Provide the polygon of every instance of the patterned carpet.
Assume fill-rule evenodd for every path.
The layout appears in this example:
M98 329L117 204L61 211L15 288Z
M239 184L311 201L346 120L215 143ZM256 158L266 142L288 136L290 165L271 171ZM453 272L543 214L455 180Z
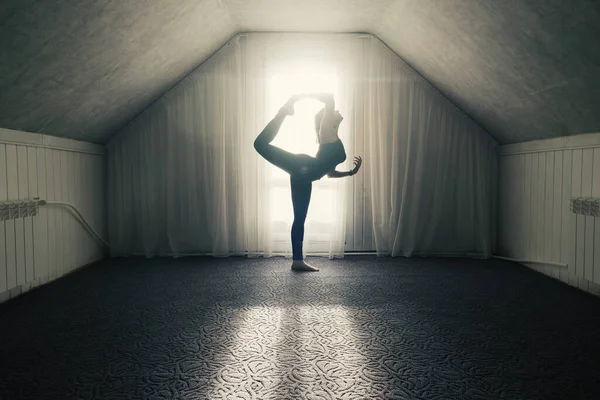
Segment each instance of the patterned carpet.
M311 259L322 271L313 274L289 271L289 260L236 258L116 259L96 264L0 306L0 399L390 399L600 399L600 299L521 267L501 261L383 258L361 256L343 260Z

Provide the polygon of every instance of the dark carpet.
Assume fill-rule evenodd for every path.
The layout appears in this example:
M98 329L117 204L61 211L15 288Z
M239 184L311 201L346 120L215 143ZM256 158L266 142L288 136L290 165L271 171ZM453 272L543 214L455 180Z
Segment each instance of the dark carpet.
M290 272L288 259L202 258L162 259L114 259L95 264L0 306L0 399L487 399L600 399L600 299L517 265L497 260L376 258L364 256L341 260L311 259L322 271L315 273Z

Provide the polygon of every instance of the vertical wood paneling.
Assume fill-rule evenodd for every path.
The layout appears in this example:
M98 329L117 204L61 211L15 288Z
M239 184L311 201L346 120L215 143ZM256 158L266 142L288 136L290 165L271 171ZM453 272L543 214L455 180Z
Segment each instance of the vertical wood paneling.
M111 200L114 202L114 207L116 215L126 216L127 215L124 211L123 202L123 194L127 191L123 186L123 174L119 173L114 175L112 192L122 194ZM125 234L125 229L122 228L126 225L125 218L116 218L111 226L112 230L112 235L109 236L112 244L120 248L122 240ZM118 146L114 150L112 155L115 159L116 168L123 171L124 167L122 166L123 160L123 148L126 146ZM161 188L166 187L166 182L160 181ZM92 162L91 167L92 172L94 170L94 166ZM159 221L164 222L163 217ZM92 205L94 200L92 196ZM165 196L161 196L162 199Z
M93 219L93 204L92 199L93 193L89 188L84 192L85 202L85 215L89 217L90 224L94 224L92 226L96 228L95 222ZM91 175L92 167L91 169L92 161L92 157L85 157L84 164L84 170L85 176L90 179ZM86 241L86 246L89 246L93 240L90 235L86 235L87 243ZM92 254L88 254L88 256L85 261L88 262L91 260Z
M511 168L510 177L511 181L515 183L515 191L512 196L513 198L511 205L512 207L516 208L520 207L521 201L520 202L521 192L521 186L519 183L522 174L519 170L521 166L521 157L517 155L512 157L511 158ZM514 244L512 246L511 250L515 258L519 258L522 251L521 246L519 242L513 240ZM518 217L513 210L513 212L510 212L512 220L511 225L514 226L519 225L519 221Z
M16 227L15 220L5 221L5 225L7 264L7 285L9 289L17 286L17 260ZM15 145L6 145L6 164L7 186L7 200L13 200L18 199L18 187L17 164L17 151Z
M589 285L589 292L595 295L600 296L600 285L597 284L593 282L590 282Z
M593 241L594 245L594 259L593 264L594 266L592 274L592 281L597 284L600 284L600 222L598 219L594 219L594 237ZM592 185L592 196L600 198L600 148L595 148L593 155L593 171L592 176L593 180Z
M70 270L72 254L71 251L70 233L71 229L71 218L70 211L63 207L60 208L62 216L63 228L62 235L67 240L62 240L63 248L63 256L62 275L67 274ZM60 152L61 195L61 200L68 202L69 200L69 195L68 152Z
M498 241L502 252L508 255L511 255L510 245L510 241L507 234L510 223L504 225L499 227L498 232ZM509 203L508 192L500 192L499 194L500 200L498 210L498 218L505 221L509 216ZM498 181L501 186L507 185L508 183L509 168L508 168L510 157L502 157L499 161L500 170L498 176Z
M571 212L570 206L573 193L573 150L565 150L563 160L563 194L564 192L563 202L565 206L563 210L563 263L568 264L569 267L567 275L567 281L572 285L576 285L575 274L575 264L576 254L575 249L577 245L577 227L576 225L577 219L576 215Z
M96 208L103 204L104 202L102 197L104 194L105 181L102 179L97 179L92 198L92 207ZM103 175L102 169L104 167L99 158L92 158L92 174L97 177ZM102 236L106 238L107 234L103 229L103 221L100 217L104 218L106 210L103 206L102 208L102 214L98 215L95 221L95 227ZM96 247L97 251L101 254L101 247Z
M593 281L594 238L594 216L584 216L584 255L583 259L584 261L583 278L589 281ZM593 149L583 149L582 176L582 196L590 197L592 192L593 164Z
M76 221L71 211L67 212L69 224L69 230L68 234L70 247L68 252L69 256L68 272L73 271L77 266L77 259L78 251L77 234L79 225ZM67 160L67 180L68 184L67 187L67 202L77 205L75 198L75 177L74 172L77 167L75 163L74 154L73 152L66 152Z
M514 192L517 199L517 214L516 219L517 227L517 232L512 233L517 235L517 240L518 252L517 257L522 258L527 254L525 237L524 233L525 229L525 222L522 216L524 215L526 202L525 201L525 185L526 181L524 172L525 170L526 155L517 155L518 159L517 168L517 175L515 179L515 188Z
M94 182L96 182L96 196L97 208L101 209L101 212L98 216L96 223L96 228L101 235L106 238L107 236L107 231L105 222L108 218L105 196L107 182L105 178L106 176L106 165L100 157L94 157L95 163L95 170L96 178ZM105 248L99 245L98 242L94 240L96 252L99 258L104 255Z
M588 147L580 149L564 149L544 151L533 151L518 155L524 159L518 164L515 172L510 161L515 156L508 154L502 156L500 166L504 174L509 174L511 178L500 181L500 191L509 191L499 197L504 217L499 220L503 240L514 243L507 243L507 248L512 249L521 245L518 258L529 259L567 264L568 268L553 267L548 265L532 266L532 269L561 280L588 292L599 294L600 288L600 218L578 215L570 211L570 197L600 197L600 147L592 148Z
M531 156L531 196L529 200L531 212L530 230L531 238L531 244L530 253L534 257L538 257L539 253L539 239L540 233L538 228L539 216L539 203L538 199L539 191L539 155L536 153Z
M563 155L562 151L556 151L554 154L554 169L553 173L554 179L552 195L553 201L553 210L552 239L552 262L560 263L561 252L562 228L562 179Z
M582 276L584 267L584 247L585 221L585 217L581 215L576 215L575 224L576 229L575 264L575 272L576 276ZM572 195L574 197L580 197L582 194L582 177L583 155L582 150L573 150L573 162Z
M544 246L542 256L542 258L552 260L552 253L554 217L554 165L555 159L554 152L548 152L546 155L545 187L544 202L545 200L544 229L545 234L544 241ZM554 276L556 269L552 267L548 266L546 270L550 275Z
M32 222L27 218L15 219L15 231L17 258L17 285L21 285L26 282L26 278L27 258L28 258L26 242L26 234L25 227L27 222ZM28 197L27 170L27 154L26 147L22 146L17 146L17 175L18 187L16 199L23 199Z
M58 236L56 212L56 207L47 207L48 223L48 244L49 248L48 261L49 276L51 280L56 279L58 270L57 265L57 255L58 251L57 240ZM55 191L56 186L55 184L54 151L49 149L45 150L47 182L47 200L56 200Z
M93 192L92 199L92 210L99 210L95 214L93 227L99 234L106 238L106 232L104 226L104 222L106 219L106 209L104 205L105 181L104 180L104 165L102 159L97 156L91 157L92 165L92 170L91 174L92 178L92 188ZM103 253L103 249L94 238L93 242L94 244L94 256L96 259L102 257Z
M532 160L530 155L527 155L524 162L525 166L524 178L525 182L525 189L523 201L524 201L524 209L525 211L522 215L523 224L524 230L524 242L525 254L530 255L532 254L531 251L532 236L530 227L532 214L531 209L531 203L530 199L532 186L531 177L531 162Z
M531 265L532 269L556 278L591 293L600 292L600 223L596 217L577 215L570 211L570 197L589 196L600 197L600 146L596 148L568 149L544 151L533 151L518 155L522 161L513 164L514 155L507 154L502 156L500 162L501 176L510 178L500 180L500 208L503 217L499 219L499 228L506 249L510 249L511 257L514 249L518 248L518 258L561 263L567 264L569 268L562 268L549 265Z
M106 224L104 223L107 219L107 210L105 198L105 194L107 190L106 186L107 182L105 178L106 176L106 165L102 158L98 156L94 157L96 164L96 178L94 182L96 182L97 187L96 191L97 195L98 209L102 210L98 215L97 224L97 228L104 238L107 236L106 228ZM101 250L103 249L100 245L97 249Z
M92 226L95 226L92 218L93 214L91 204L91 191L89 187L90 172L89 165L91 156L82 157L81 166L80 186L86 189L82 191L82 204L81 211L84 216ZM91 248L93 244L89 234L84 234L83 239L84 247L87 249ZM84 254L82 263L85 264L89 263L92 259L93 256L89 251ZM84 180L89 183L85 185Z
M25 221L25 228L27 255L26 262L27 266L26 273L26 282L32 282L35 278L35 248L34 225L38 217L28 217ZM28 172L27 177L28 195L27 197L32 199L38 197L37 182L37 158L36 149L32 147L26 147L26 156L28 165L27 172Z
M577 277L578 283L578 287L583 290L585 291L589 291L589 282L583 278L579 276Z
M81 156L77 153L73 153L73 167L71 172L72 174L71 190L73 203L76 204L80 211L82 213L81 188L80 184L81 166ZM73 251L74 253L74 263L73 267L76 268L81 265L83 265L82 260L82 250L85 249L83 239L83 233L81 226L81 224L74 220L74 227L75 229L73 233L74 247Z
M8 290L7 279L7 264L6 241L6 234L5 221L0 221L0 294ZM0 144L0 201L8 200L7 183L7 178L6 174L7 170L6 159L6 147L4 144Z
M66 239L65 242L65 255L64 274L68 274L70 272L73 262L73 251L72 232L73 228L72 223L72 216L71 211L65 208L61 207L63 214L64 234ZM71 202L70 197L70 170L71 166L69 162L71 152L61 152L61 170L63 183L62 187L63 191L61 199L66 202Z
M39 217L35 219L34 231L35 257L35 278L39 279L48 275L48 207L39 207ZM38 196L42 199L47 199L46 151L42 148L36 149L37 163L37 168Z
M516 174L518 158L517 156L506 157L506 169L505 173L500 173L499 175L502 180L509 182L514 182L516 178ZM503 214L512 227L517 223L514 212L510 212L510 207L515 207L517 204L517 198L516 194L507 196L506 201L507 207L503 210ZM515 242L508 237L508 231L506 228L503 233L505 237L505 247L510 255L512 257L516 257L518 250ZM498 204L502 203L501 199ZM502 193L500 193L500 194L502 198Z
M54 179L54 190L55 200L59 200L62 196L62 186L61 163L60 151L52 150L53 159ZM56 277L59 277L63 275L64 265L64 240L55 240L56 249L55 256ZM57 238L64 238L63 225L63 217L64 209L57 207L51 207L55 216L55 229Z
M79 163L79 167L80 171L77 184L80 189L79 192L80 194L78 200L80 203L82 215L91 223L91 215L94 214L89 207L87 200L87 195L90 190L88 189L89 185L88 180L89 178L85 166L88 156L81 155ZM86 251L82 251L80 265L84 265L91 261L90 251L89 250L94 244L90 239L90 234L81 226L81 244Z
M511 157L511 167L510 174L511 180L514 184L514 189L512 195L511 204L514 209L512 212L509 212L511 220L511 225L515 226L519 226L519 221L517 217L518 213L516 210L520 207L519 199L520 197L520 191L521 187L519 181L519 170L521 159L518 155ZM514 240L510 240L514 243L511 244L511 249L513 257L517 258L520 257L521 250L520 243ZM497 207L500 207L500 203L499 201Z
M0 302L25 292L38 285L55 279L81 266L97 260L105 255L103 250L73 216L62 207L49 205L40 207L36 216L0 222ZM77 152L49 149L25 145L12 145L0 144L0 200L21 200L37 197L43 199L69 202L74 204L101 234L105 231L104 182L104 156Z
M554 168L553 175L554 177L552 199L553 197L553 210L552 243L552 262L561 263L562 236L562 226L563 214L562 210L563 204L563 151L556 151L554 154ZM560 271L558 269L556 277L559 277Z
M62 238L62 221L61 210L57 207L52 206L47 209L52 215L52 222L53 232L49 233L56 238L50 242L50 246L54 249L52 267L52 279L55 279L61 276L61 267L63 262L62 249L62 241L59 239ZM48 190L52 186L52 191L48 193L49 200L58 200L61 195L60 162L60 154L55 150L48 150L48 154L52 163L50 167L52 171L52 182L48 181ZM49 198L51 194L53 198Z
M63 161L62 152L58 151L55 151L55 180L56 188L55 195L58 200L65 200L64 195L65 191L64 187L65 183L64 169L62 163ZM57 276L63 276L66 271L66 250L67 240L60 240L56 243L58 244L59 255L57 263ZM67 229L65 225L67 211L61 207L54 207L57 214L57 226L61 238L65 238Z
M545 177L546 169L546 153L540 153L538 156L538 181L536 205L537 205L537 217L536 232L538 233L537 238L537 260L544 258L545 246L545 218L546 214L545 203L545 187L546 181Z

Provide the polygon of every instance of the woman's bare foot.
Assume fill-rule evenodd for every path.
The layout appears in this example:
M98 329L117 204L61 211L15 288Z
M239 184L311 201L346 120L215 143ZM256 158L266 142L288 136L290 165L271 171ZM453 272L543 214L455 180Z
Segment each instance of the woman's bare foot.
M309 264L308 264L303 260L293 260L293 263L291 268L292 270L303 271L309 271L314 272L319 271L319 269Z
M292 95L288 100L282 107L282 109L287 114L291 116L294 115L295 111L294 109L294 105L299 99L300 101L301 96L297 95Z

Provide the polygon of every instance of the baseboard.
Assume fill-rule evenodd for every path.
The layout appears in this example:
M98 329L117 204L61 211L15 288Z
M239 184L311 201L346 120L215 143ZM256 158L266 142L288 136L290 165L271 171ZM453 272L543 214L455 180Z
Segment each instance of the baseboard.
M46 275L34 280L15 287L11 289L0 294L0 304L4 303L8 301L19 297L27 293L45 285L54 282L75 272L97 263L105 260L107 257L88 263L74 269L58 277L51 279L50 275Z
M569 273L568 269L557 267L552 265L538 264L520 264L525 267L546 276L590 294L600 297L600 285L580 277L572 273Z

